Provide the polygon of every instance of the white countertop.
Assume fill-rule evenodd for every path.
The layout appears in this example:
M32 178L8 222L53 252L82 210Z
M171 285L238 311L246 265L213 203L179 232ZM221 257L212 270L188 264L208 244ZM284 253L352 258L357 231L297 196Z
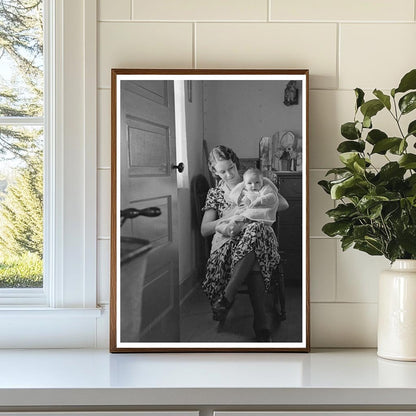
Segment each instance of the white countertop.
M310 353L165 353L111 354L104 350L64 350L0 350L0 407L33 406L85 406L96 405L105 406L200 405L260 405L287 406L312 404L327 405L416 405L416 363L397 362L378 358L375 350L315 350Z

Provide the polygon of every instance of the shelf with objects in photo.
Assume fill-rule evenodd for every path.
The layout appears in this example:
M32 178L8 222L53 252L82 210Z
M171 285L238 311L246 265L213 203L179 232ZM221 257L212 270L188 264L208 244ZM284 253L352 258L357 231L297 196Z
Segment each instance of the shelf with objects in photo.
M303 210L303 194L302 153L301 140L297 138L293 132L289 131L276 132L272 137L262 137L259 142L259 164L264 176L272 180L279 190L280 194L286 199L289 205L287 209L278 212L273 228L278 239L281 258L279 266L275 274L275 288L277 292L275 298L275 308L280 316L280 320L292 319L299 315L300 307L299 300L301 299L303 256L302 250L303 226L302 216Z
M276 132L272 137L264 137L260 139L259 146L259 164L264 175L273 181L279 190L279 193L289 202L289 208L278 213L274 227L277 236L279 241L279 247L282 254L282 265L281 269L284 269L285 278L294 283L300 284L302 277L302 184L303 177L302 172L302 151L301 140L291 131Z

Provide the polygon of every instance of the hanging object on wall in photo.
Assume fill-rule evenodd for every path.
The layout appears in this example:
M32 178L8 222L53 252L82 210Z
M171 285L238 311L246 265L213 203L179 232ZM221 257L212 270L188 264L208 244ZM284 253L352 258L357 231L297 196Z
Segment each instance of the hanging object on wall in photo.
M287 106L297 105L298 103L298 89L295 81L291 80L293 81L289 81L285 89L284 96L284 104Z

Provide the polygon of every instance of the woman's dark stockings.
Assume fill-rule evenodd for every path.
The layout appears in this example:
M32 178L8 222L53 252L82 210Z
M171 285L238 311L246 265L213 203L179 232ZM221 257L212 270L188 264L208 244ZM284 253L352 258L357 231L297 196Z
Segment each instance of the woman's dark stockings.
M253 310L254 316L254 322L253 326L256 334L257 341L262 342L271 342L271 336L269 318L266 311L266 295L264 281L261 272L252 270L256 260L254 252L250 252L236 264L230 280L225 290L223 297L216 301L213 306L214 319L218 321L224 321L233 303L234 298L242 284L246 281Z
M247 278L252 269L256 259L254 252L250 252L236 264L230 279L225 289L223 296L215 302L212 307L213 313L213 319L221 322L225 321L227 315L234 301L235 296L243 283Z

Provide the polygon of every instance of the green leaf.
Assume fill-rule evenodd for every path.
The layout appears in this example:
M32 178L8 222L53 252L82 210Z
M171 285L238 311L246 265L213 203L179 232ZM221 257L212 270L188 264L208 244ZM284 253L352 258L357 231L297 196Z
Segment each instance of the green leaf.
M326 193L330 194L330 184L329 182L325 180L322 180L318 182L318 185L320 185Z
M359 141L347 141L341 142L337 148L337 151L341 153L349 152L353 151L362 152L365 150L365 142L361 140L357 140Z
M400 92L404 93L405 92L412 89L416 89L416 69L412 69L411 71L404 75L400 82L399 87L395 89L395 93Z
M363 122L362 124L364 128L372 128L372 122L371 117L370 117L366 115L367 116L364 116Z
M363 90L359 88L355 88L356 102L356 111L359 109L364 102L364 96L365 94Z
M391 178L396 177L403 178L404 175L406 171L406 169L400 167L399 163L397 162L389 162L382 167L379 172L378 175L382 181L389 181Z
M409 186L413 186L416 185L416 174L413 174L406 179L406 180L409 185Z
M399 166L406 169L416 169L416 155L414 154L409 153L404 155L398 160Z
M416 254L416 230L415 226L412 226L407 228L399 235L398 240L399 243L402 248L406 251L412 254Z
M407 178L406 178L405 182L408 188L406 193L404 194L407 196L415 196L416 198L416 174L414 174ZM415 222L416 224L416 219Z
M382 212L383 206L380 202L379 204L377 204L371 208L370 209L370 216L369 214L370 219L374 220L380 217Z
M380 90L375 89L373 92L374 95L381 101L385 108L386 107L389 111L391 108L391 104L390 97L387 95L386 95Z
M359 203L357 204L357 208L362 212L364 213L369 209L377 205L381 202L390 200L387 197L379 195L364 195L361 199Z
M343 168L335 168L331 169L326 172L326 176L331 175L329 174L344 175L346 173L352 172L350 171L352 170L346 167L341 167Z
M345 196L351 199L355 196L359 196L361 198L363 194L369 191L365 187L368 186L368 183L362 180L357 176L350 176L352 177L341 179L343 180L333 184L331 188L331 199L338 200Z
M357 156L357 153L355 152L346 152L339 155L339 157L340 161L347 166L352 165L353 162Z
M416 207L416 196L413 192L411 195L406 198L412 207ZM413 218L413 214L416 214L413 209L412 211L411 209L411 215L414 220L416 220L416 216L414 217Z
M354 162L358 159L360 158L358 153L356 152L346 152L339 155L339 157L340 161L347 166L352 167Z
M345 189L349 187L349 186L353 186L356 179L352 176L348 178L344 178L336 183L333 183L330 193L332 199L335 199L333 200L339 199L344 195Z
M348 122L341 125L341 135L347 139L350 140L355 140L360 138L361 137L361 133L360 132L357 128L357 123L355 122Z
M371 242L356 242L354 246L354 248L367 253L367 254L375 256L383 254L381 250L381 246L379 245L380 249L372 244L369 243ZM373 239L372 243L375 241Z
M361 111L365 118L370 118L376 115L379 111L383 109L384 107L383 103L381 102L377 99L373 99L364 103L361 107Z
M336 237L334 236L339 235L341 236L346 235L352 224L348 221L338 221L336 222L329 223L325 224L322 228L322 231L327 235L331 237Z
M371 153L374 154L384 154L390 149L395 146L399 147L401 143L402 139L394 137L389 137L379 141L375 144Z
M395 261L397 258L401 258L402 256L402 251L399 244L397 239L393 239L388 243L387 248L387 253L386 257L391 261Z
M343 236L341 240L341 246L343 251L344 251L352 246L354 242L354 240L353 236L346 235L348 236Z
M372 234L373 230L371 226L369 225L359 225L354 227L352 234L356 241L359 240L360 240L364 241L366 236L367 236L370 234Z
M412 135L416 137L416 120L415 120L411 122L408 127L408 135Z
M407 149L408 145L407 141L404 139L400 139L400 143L393 146L389 149L390 153L398 155L402 155L406 149Z
M360 159L355 160L353 164L353 168L355 172L362 174L365 172L366 164L366 160L362 158L358 158Z
M411 92L402 97L399 101L399 107L400 109L402 114L406 114L412 111L416 108L416 92Z
M366 141L373 145L374 145L381 140L382 140L388 137L388 135L384 132L380 130L376 129L370 130L366 138Z
M340 204L335 208L327 211L326 214L330 217L336 220L347 218L353 216L357 212L355 207L354 204L348 203L350 204Z

